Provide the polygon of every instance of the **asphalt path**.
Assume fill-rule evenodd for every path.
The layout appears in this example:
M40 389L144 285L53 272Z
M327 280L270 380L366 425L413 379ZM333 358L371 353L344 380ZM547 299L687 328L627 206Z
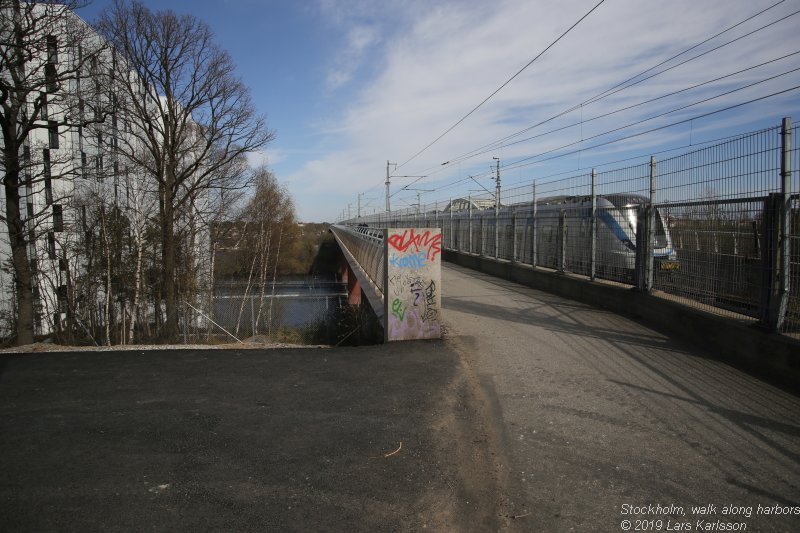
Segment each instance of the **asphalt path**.
M0 354L0 531L601 531L723 531L727 525L746 531L800 531L800 399L732 368L693 346L685 345L617 315L447 264L443 269L445 339L357 348L244 350L203 350Z
M0 531L226 531L491 531L502 527L504 518L496 512L501 491L483 420L458 354L442 341L424 341L383 346L331 349L220 350L37 353L0 356Z
M449 264L443 268L443 309L449 337L486 395L506 459L502 471L506 493L510 528L527 531L624 531L707 530L725 530L725 526L750 531L800 531L800 399L715 360L714 356L661 335L635 322L614 314Z

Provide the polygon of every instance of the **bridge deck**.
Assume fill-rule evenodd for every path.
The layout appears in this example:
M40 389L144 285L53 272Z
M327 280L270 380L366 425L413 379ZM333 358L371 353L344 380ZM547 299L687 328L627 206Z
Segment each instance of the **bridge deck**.
M800 516L761 516L727 518L721 514L722 505L800 505L800 399L715 360L695 348L673 340L618 315L446 263L443 269L443 311L449 337L474 371L492 407L507 455L506 472L512 515L528 514L525 530L538 531L620 531L621 520L636 518L621 515L622 505L673 504L685 507L686 517L659 514L643 518L690 522L697 531L696 519L747 522L749 531L797 531ZM692 516L690 505L716 504L718 516Z

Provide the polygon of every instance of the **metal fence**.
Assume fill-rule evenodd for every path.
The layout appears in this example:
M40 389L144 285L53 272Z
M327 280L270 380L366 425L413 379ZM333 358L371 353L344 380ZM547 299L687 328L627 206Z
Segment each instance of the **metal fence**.
M409 209L374 215L348 221L372 226L441 227L446 249L637 286L642 290L680 301L688 305L754 323L788 334L800 334L800 151L797 128L786 118L781 126L756 131L659 161L655 157L636 165L553 180L544 180L501 191L499 206L492 193L451 199Z

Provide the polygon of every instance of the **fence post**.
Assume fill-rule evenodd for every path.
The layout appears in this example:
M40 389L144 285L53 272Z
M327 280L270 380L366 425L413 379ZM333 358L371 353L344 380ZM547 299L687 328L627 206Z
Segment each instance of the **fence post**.
M472 209L471 194L468 198L468 236L469 240L468 247L468 253L473 254L473 238L472 215Z
M500 236L499 220L500 206L499 195L498 195L495 202L495 208L494 223L495 227L494 236L495 243L494 244L494 254L495 260L499 260L499 248L500 244L499 240Z
M566 225L566 209L561 209L559 213L558 242L558 253L557 268L558 272L563 273L565 272L566 260L566 248L567 244Z
M654 256L653 258L654 246L655 218L656 210L656 160L655 156L651 156L650 167L650 203L647 215L647 222L645 268L645 284L644 291L649 292L653 289L654 269Z
M777 280L779 260L779 236L781 202L782 198L780 193L771 193L765 198L762 216L762 226L761 266L762 276L761 285L760 312L762 325L769 330L776 330L777 324L777 312L779 307L776 302L777 296Z
M781 172L782 176L781 201L782 206L781 215L780 260L780 271L779 284L778 307L776 321L776 331L781 331L787 310L790 289L791 227L791 158L792 142L791 138L792 128L792 121L790 117L784 117L782 123L781 139L782 145Z
M762 309L766 310L765 326L771 331L780 332L783 326L788 305L790 277L791 197L791 134L792 122L790 117L785 117L782 122L781 135L781 193L770 194L768 206L765 206L764 223L764 241L762 263L765 270L762 298Z
M537 201L536 182L534 179L533 184L533 191L532 224L532 239L531 262L531 266L535 268L537 261Z
M517 215L515 210L512 205L512 232L511 236L512 242L512 246L511 263L514 264L517 262Z
M636 240L635 253L634 282L636 289L643 292L648 292L647 279L647 259L648 255L652 258L652 253L647 243L649 232L649 225L650 221L649 212L650 207L645 205L640 205L637 211Z
M593 168L591 172L591 214L590 237L591 241L590 260L590 278L593 282L596 278L596 241L597 209L596 186L596 170Z
M451 249L454 249L455 236L455 232L453 230L453 211L452 196L449 203L449 232L448 230L449 236L448 240Z
M382 258L383 266L383 302L383 316L384 344L389 343L389 318L391 309L389 283L389 272L388 243L389 229L384 227L383 232L383 240L382 244L383 250Z
M480 217L479 234L480 245L479 252L481 257L484 257L485 247L484 222L484 214L482 213Z

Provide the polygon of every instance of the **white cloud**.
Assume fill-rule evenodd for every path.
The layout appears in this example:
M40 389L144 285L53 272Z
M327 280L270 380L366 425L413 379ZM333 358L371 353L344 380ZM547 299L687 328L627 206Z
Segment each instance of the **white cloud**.
M326 86L331 90L335 90L348 83L364 61L367 51L380 41L380 32L377 27L369 26L356 26L349 31L347 37L347 45L333 61L334 65L328 73Z
M339 148L312 160L290 178L302 219L331 219L364 191L373 196L382 196L386 160L404 162L478 104L595 4L590 0L507 0L496 2L430 0L404 8L402 2L386 2L386 15L380 19L374 2L362 19L370 22L352 26L339 58L352 54L352 64L339 65L328 78L329 86L343 87L347 83L359 87L347 108L327 119L336 126L325 131ZM581 102L770 5L771 1L728 0L653 2L625 1L607 2L458 127L396 173L432 175L417 186L429 188L488 169L492 156L502 157L504 164L564 145L799 66L796 56L708 86L525 142L500 148L458 165L439 166L443 162L540 121ZM594 104L587 105L526 134L535 135L711 79L796 50L792 18ZM692 123L698 134L711 126L744 128L761 118L790 114L799 108L797 93ZM651 128L800 84L798 73L619 132L619 136ZM681 139L689 125L580 154L582 164L632 151L642 153ZM689 58L789 13L793 6L781 6L681 58ZM517 178L538 176L577 161L577 156L514 171ZM328 0L324 9L343 26L356 19L340 2ZM379 67L370 79L353 79L367 54L377 54L369 60ZM458 188L427 195L429 201L458 193ZM396 178L397 186L412 181Z
M287 158L287 154L283 150L268 148L255 151L247 154L247 160L250 167L255 168L263 165L269 167L279 163L283 161Z

